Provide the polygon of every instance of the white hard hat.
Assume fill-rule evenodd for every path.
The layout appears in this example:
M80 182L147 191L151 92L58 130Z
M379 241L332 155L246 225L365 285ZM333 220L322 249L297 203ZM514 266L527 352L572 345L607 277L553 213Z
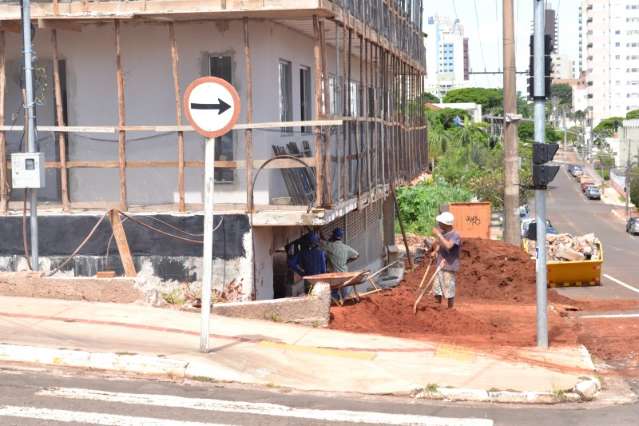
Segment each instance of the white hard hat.
M444 212L442 213L436 217L436 221L445 225L452 226L453 226L454 222L454 216L452 213L448 212Z

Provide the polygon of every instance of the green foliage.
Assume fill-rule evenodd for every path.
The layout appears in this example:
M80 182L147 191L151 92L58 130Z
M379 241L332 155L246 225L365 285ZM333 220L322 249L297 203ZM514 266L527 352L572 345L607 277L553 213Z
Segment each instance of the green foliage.
M594 165L596 170L600 173L601 177L605 180L610 180L610 170L615 167L615 159L611 152L601 152L597 155L596 162Z
M597 137L602 138L609 137L616 133L619 127L621 126L624 119L623 117L610 117L601 121L593 130Z
M444 98L444 103L460 103L473 102L482 105L484 112L495 113L499 112L503 110L503 91L500 89L472 88L466 88L464 89L455 89L448 92Z
M525 118L532 118L533 116L533 109L532 104L528 102L526 98L519 96L517 98L517 109L518 113L522 115Z
M453 186L442 179L429 182L422 182L412 187L397 188L397 197L401 215L406 224L407 232L419 234L423 235L430 234L432 228L436 225L435 218L439 213L440 206L447 203L454 202L466 202L470 200L472 195L469 191L463 188Z
M470 115L466 111L459 109L455 109L447 108L442 110L432 111L428 111L427 115L429 120L430 127L436 127L440 126L447 129L454 127L454 121L455 117L460 117L464 121L470 119Z
M630 120L633 119L639 119L639 109L634 110L630 111L629 111L626 116L626 119Z
M519 123L518 129L518 133L519 139L526 142L530 142L534 141L534 122L525 121ZM546 138L546 142L556 142L562 140L563 136L562 132L547 124L545 130Z
M639 167L634 167L631 172L630 189L629 187L630 200L635 206L639 206Z
M422 103L439 103L440 101L440 99L436 96L428 92L424 92L422 96Z
M559 98L559 104L568 106L572 108L572 87L567 84L555 84L551 86L551 96Z

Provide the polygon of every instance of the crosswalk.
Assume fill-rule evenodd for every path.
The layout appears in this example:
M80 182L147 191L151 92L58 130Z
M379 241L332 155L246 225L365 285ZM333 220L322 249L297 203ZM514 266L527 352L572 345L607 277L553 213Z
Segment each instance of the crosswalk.
M35 401L43 401L43 406L0 405L0 424L10 424L2 419L28 419L46 424L53 422L83 424L123 426L144 425L180 426L262 424L277 424L281 422L288 424L362 424L450 426L493 426L493 421L489 419L471 418L453 418L382 412L303 408L271 403L201 398L193 398L161 394L114 392L102 390L66 387L40 388L33 395ZM130 412L133 407L151 407L153 414L166 410L182 410L199 413L205 412L212 413L206 418L216 418L215 413L225 413L223 423L180 420L121 414ZM77 410L83 402L89 403L89 411ZM96 404L103 404L104 412L95 411ZM112 413L114 407L121 407L116 414ZM235 419L231 423L226 420Z

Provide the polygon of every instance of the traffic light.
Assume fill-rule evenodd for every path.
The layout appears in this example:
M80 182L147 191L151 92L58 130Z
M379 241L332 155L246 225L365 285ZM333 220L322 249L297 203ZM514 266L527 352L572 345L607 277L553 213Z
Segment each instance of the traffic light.
M543 190L547 189L549 183L553 181L557 174L560 168L559 166L550 166L545 163L552 161L559 148L559 144L533 143L533 168L532 172L533 182L533 188L539 190Z
M544 69L545 91L543 99L547 99L551 96L552 68L552 59L551 54L554 48L551 36L549 35L545 35L544 40ZM527 81L529 100L535 100L534 85L535 70L534 61L534 35L531 35L529 45L530 49L529 70L529 76Z

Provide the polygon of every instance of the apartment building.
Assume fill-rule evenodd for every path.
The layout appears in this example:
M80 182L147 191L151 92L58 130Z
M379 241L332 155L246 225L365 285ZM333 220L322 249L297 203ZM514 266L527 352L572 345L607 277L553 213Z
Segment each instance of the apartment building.
M51 0L32 3L39 149L46 157L46 188L39 190L41 270L53 270L69 257L87 236L87 242L59 274L89 277L104 269L127 275L144 273L165 280L189 282L202 280L202 210L204 142L186 123L180 102L186 86L203 75L221 76L236 87L241 99L240 125L216 142L215 181L214 288L241 282L244 299L265 299L289 295L293 277L286 268L287 250L295 250L295 241L312 227L328 233L335 225L345 228L347 241L362 254L354 269L381 265L385 247L394 243L394 206L389 197L393 188L421 174L428 165L426 122L421 109L411 107L422 93L425 68L421 0L143 0L111 1ZM0 269L13 271L27 269L22 226L24 192L11 189L10 154L23 149L22 55L19 1L0 1L0 152L6 160L0 163ZM118 238L114 241L114 227L102 218L108 213L122 223L134 271L127 270Z
M624 117L629 110L639 109L639 0L583 0L581 4L581 24L580 61L583 71L585 71L588 90L588 105L591 112L594 126L606 117L617 116Z
M428 17L425 31L427 35L426 42L427 64L427 90L440 96L444 96L451 89L466 87L469 79L469 43L464 34L464 28L459 19L452 20L445 17L431 16Z

